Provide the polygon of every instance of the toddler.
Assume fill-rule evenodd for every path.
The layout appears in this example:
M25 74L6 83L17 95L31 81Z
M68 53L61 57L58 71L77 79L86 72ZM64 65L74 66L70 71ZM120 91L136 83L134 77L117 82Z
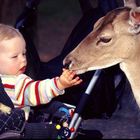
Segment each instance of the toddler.
M64 89L72 86L80 84L82 81L74 72L64 68L62 73L59 77L57 76L51 79L46 79L38 81L35 81L25 74L24 73L26 69L27 64L26 55L26 43L22 35L18 30L13 27L8 25L0 24L0 75L2 82L3 85L6 92L11 99L13 103L15 108L20 108L24 110L26 119L27 121L29 117L30 107L33 106L37 106L41 104L46 104L50 102L54 97L64 94Z

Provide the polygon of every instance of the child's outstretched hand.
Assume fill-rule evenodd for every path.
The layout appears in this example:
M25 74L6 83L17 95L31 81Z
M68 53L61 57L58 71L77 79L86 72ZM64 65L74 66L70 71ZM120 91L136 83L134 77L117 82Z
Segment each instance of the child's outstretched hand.
M72 87L72 86L80 84L82 81L82 79L78 78L80 77L75 75L77 74L73 71L63 68L63 71L57 82L58 88L61 90L66 89L64 88Z

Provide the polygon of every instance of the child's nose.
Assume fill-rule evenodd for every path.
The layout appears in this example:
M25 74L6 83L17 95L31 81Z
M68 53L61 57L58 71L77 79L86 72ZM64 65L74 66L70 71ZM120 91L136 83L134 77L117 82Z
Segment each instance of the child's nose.
M26 62L26 56L21 56L21 60L22 62Z

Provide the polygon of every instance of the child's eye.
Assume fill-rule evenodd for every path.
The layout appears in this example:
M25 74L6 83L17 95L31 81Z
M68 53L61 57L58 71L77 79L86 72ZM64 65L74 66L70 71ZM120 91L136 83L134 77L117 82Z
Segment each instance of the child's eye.
M10 57L12 58L17 58L19 56L16 55L14 56Z

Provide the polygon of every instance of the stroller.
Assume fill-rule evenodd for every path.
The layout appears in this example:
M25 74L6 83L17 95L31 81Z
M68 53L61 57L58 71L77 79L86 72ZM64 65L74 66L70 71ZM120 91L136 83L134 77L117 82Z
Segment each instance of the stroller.
M101 5L97 8L92 8L91 4L86 0L87 7L83 6L84 3L83 0L79 0L81 7L86 8L86 10L82 8L83 12L83 16L73 30L68 39L60 55L48 62L41 62L34 44L30 36L29 37L29 32L31 32L33 22L28 22L36 18L34 18L37 7L41 0L28 0L25 8L22 14L18 17L16 22L15 27L19 29L23 35L26 41L27 45L27 54L28 64L27 68L26 73L36 80L54 76L59 75L63 66L62 62L65 56L78 45L83 38L92 30L93 25L98 18L102 16L109 11L117 7L117 3L110 1L100 1ZM75 113L78 113L78 119L80 115L80 120L78 125L76 129L78 130L81 119L96 118L110 118L115 109L122 94L124 86L125 77L122 72L118 68L117 66L111 68L100 71L99 75L93 89L91 89L90 94L84 102L80 103L76 100L80 98L85 99L82 95L84 93L90 82L91 78L95 74L96 76L96 71L89 72L80 76L85 82L79 86L65 90L69 93L63 96L53 99L72 105L77 108ZM117 85L118 86L114 86L114 79L115 75L121 75L121 78ZM64 136L65 132L69 132L69 129L67 129L62 131L60 135L63 137L69 137L69 135ZM36 108L33 108L35 116L38 116L40 112L36 111ZM103 4L106 4L106 9L102 9L104 8ZM77 98L75 98L75 92L77 92ZM35 61L36 65L32 64L33 61ZM109 8L108 3L112 4ZM104 87L100 86L104 84ZM88 99L92 99L92 103L90 100ZM43 109L43 106L39 107ZM88 106L88 108L85 107Z

